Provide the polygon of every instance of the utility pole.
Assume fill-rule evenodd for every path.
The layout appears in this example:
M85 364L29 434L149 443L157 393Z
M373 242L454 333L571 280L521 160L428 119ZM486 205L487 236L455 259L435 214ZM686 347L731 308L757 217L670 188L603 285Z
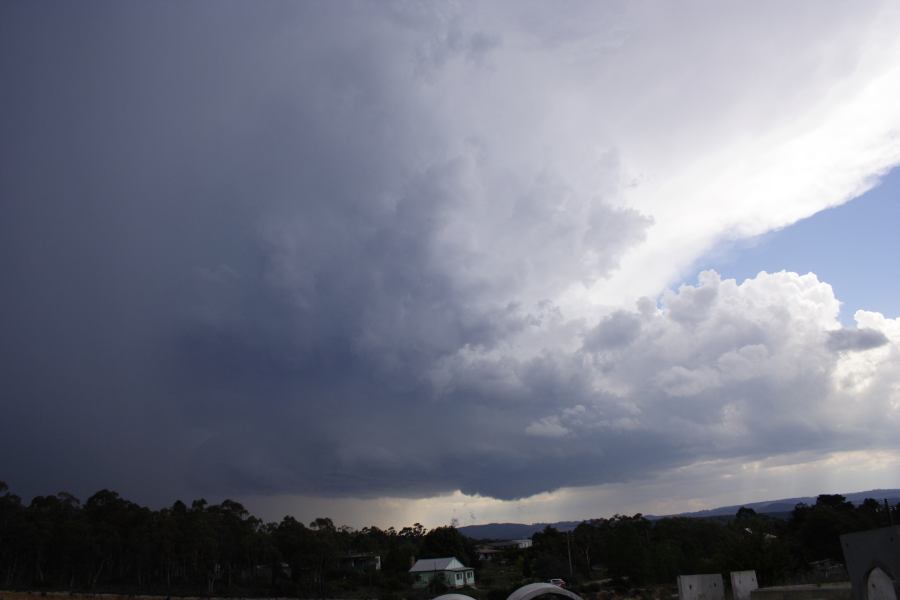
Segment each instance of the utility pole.
M892 512L891 509L888 499L885 498L883 501L884 502L884 506L888 516L889 523L890 527L894 525Z
M567 540L568 559L570 574L570 579L574 575L573 571L572 558L571 550L570 537L571 532L567 530L566 534Z

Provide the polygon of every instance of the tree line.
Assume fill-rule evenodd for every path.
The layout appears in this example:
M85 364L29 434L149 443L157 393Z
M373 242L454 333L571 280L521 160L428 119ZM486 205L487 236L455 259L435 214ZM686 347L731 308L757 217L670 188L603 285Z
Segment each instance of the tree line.
M398 529L336 527L330 518L318 518L306 525L289 516L270 524L250 514L240 503L230 500L212 505L202 499L156 510L138 505L109 490L100 490L83 503L69 493L36 497L26 504L0 481L0 583L3 589L27 589L198 595L333 597L352 596L362 590L380 597L409 596L411 581L408 571L414 558L456 557L468 566L479 568L475 542L452 527L424 528L420 523ZM651 521L640 514L585 521L568 533L549 527L533 536L533 546L524 552L511 552L508 557L523 583L564 576L577 586L606 578L632 585L674 582L677 575L755 569L762 585L780 583L807 570L814 561L843 561L838 535L900 522L900 509L868 499L857 507L839 495L821 495L813 505L799 504L784 519L763 515L745 508L728 518L664 518ZM380 556L381 568L353 562L352 557Z
M900 522L900 508L887 506L873 499L867 499L857 507L840 495L819 495L814 505L798 504L785 518L758 514L751 509L742 508L731 518L697 518L675 517L649 520L640 514L585 521L568 534L549 527L533 536L533 545L523 561L523 575L540 579L570 576L577 582L606 577L627 581L634 584L673 583L679 574L728 572L755 569L761 584L771 585L791 580L810 571L820 561L844 562L839 538L841 534L881 527Z
M101 490L83 502L65 492L50 496L37 496L27 505L0 481L0 579L3 589L139 592L172 595L282 595L327 597L363 587L390 592L407 589L411 582L408 573L413 558L454 556L472 566L477 558L473 542L451 527L440 527L427 531L421 524L395 529L336 527L330 518L318 518L306 525L287 515L279 523L267 523L252 515L239 503L229 499L214 505L200 498L189 505L179 501L168 507L155 511L130 501L109 490ZM351 563L350 556L379 555L381 569Z

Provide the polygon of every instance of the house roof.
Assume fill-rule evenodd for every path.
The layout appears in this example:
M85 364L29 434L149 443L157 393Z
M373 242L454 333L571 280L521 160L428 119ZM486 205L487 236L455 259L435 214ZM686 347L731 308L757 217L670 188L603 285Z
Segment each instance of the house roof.
M409 571L410 573L421 572L447 571L470 570L454 557L444 557L446 558L423 559L419 559Z

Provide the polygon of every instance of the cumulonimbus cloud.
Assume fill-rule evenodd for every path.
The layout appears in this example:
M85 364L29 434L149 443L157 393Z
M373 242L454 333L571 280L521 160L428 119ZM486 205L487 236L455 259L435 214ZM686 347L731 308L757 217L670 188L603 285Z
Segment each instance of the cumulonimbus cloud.
M80 484L151 495L163 481L185 494L302 493L323 496L426 495L455 490L511 499L555 488L622 480L707 458L889 444L894 417L897 327L889 318L860 312L856 329L841 328L832 289L812 275L764 274L741 284L704 272L698 285L661 293L717 241L779 228L862 193L899 160L900 15L888 5L714 7L493 5L398 4L228 6L212 24L199 7L91 7L53 24L24 8L10 13L25 33L0 42L34 53L29 68L2 63L12 85L10 174L2 185L9 218L0 223L0 262L15 292L0 299L8 412L0 427L1 455L13 456L29 443L27 423L44 421L49 445L12 473L39 491L53 473L78 471L72 462L94 465ZM128 448L134 462L123 463L112 447Z

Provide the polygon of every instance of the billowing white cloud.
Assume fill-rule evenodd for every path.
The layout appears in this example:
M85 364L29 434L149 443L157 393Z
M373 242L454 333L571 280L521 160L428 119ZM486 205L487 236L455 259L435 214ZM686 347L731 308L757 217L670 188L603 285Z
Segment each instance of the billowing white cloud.
M495 360L487 353L467 356L467 365L456 374L478 372L477 381L506 381L500 388L479 388L483 398L465 408L488 413L491 405L509 393L518 401L546 387L549 372L566 372L569 383L556 381L566 390L555 399L517 405L520 415L497 411L523 428L518 434L499 423L479 420L461 421L474 448L466 456L483 471L496 469L494 481L460 492L417 500L398 498L368 501L342 500L332 506L351 523L363 515L377 523L400 519L437 525L459 517L462 524L513 519L526 522L595 517L620 512L670 513L725 504L877 487L895 483L900 459L895 433L900 422L900 320L860 311L856 317L858 328L844 328L837 319L838 304L829 286L811 274L765 273L741 283L705 271L698 284L665 294L655 310L618 312L584 333L585 346L565 356L541 356L522 363ZM578 468L584 485L545 491L548 461L559 469ZM508 495L506 476L518 467L518 453L534 462L516 475L532 484L522 499L495 500ZM253 499L261 510L271 512L320 501L287 496L271 500ZM601 333L629 320L630 341L624 350L618 333L603 346ZM835 347L834 339L879 339L879 343ZM557 404L554 412L541 411L542 406ZM489 447L476 441L495 439Z
M452 360L443 382L456 381L451 398L469 397L477 389L486 405L515 406L519 414L505 417L508 422L534 415L522 428L526 436L554 437L553 449L524 447L514 434L507 434L506 443L533 458L538 473L542 459L552 464L556 455L581 473L580 478L596 483L625 480L651 472L711 459L749 459L807 451L857 450L868 447L896 447L889 439L897 424L897 342L888 342L894 322L859 313L859 329L844 329L837 319L839 304L828 284L819 281L814 274L765 273L741 283L705 271L696 286L685 285L662 296L659 308L614 313L583 334L584 346L572 352L541 353L527 360L499 360L494 349ZM466 373L478 373L478 381L505 381L503 388L467 388ZM492 495L507 496L499 475L492 486L474 489ZM495 425L470 422L469 430L491 438ZM834 345L834 339L863 340L863 344ZM627 323L627 344L622 344L621 323ZM542 480L536 480L532 492L541 491Z

